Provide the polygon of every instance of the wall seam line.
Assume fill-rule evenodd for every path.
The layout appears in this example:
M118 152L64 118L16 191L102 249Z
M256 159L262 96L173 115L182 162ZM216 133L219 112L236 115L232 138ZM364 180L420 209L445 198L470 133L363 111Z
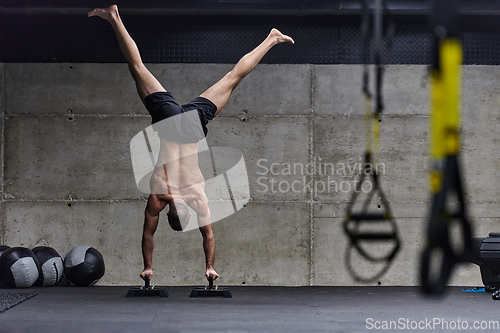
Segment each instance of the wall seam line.
M309 285L313 287L315 278L314 273L314 198L312 190L310 194L309 207L309 241L310 245L309 266ZM313 164L314 158L314 97L315 89L314 91L315 83L315 66L311 64L311 71L310 104L310 135L309 158L309 162Z
M116 118L120 117L125 118L150 118L150 115L136 114L115 114L117 115L109 114L72 114L73 119L78 118ZM64 116L67 114L55 113L30 114L20 113L18 114L10 114L9 118L31 118L35 117L46 118L59 118ZM251 117L255 116L263 118L307 118L311 117L311 111L307 114L285 115L259 114L251 115ZM403 119L428 118L428 115L387 115L387 114L380 117L384 119ZM335 114L314 114L314 117L323 118L339 117L343 117L345 114ZM240 119L240 115L230 115L226 116L218 115L217 118L233 118ZM348 118L355 118L364 119L364 115L354 115L350 114ZM492 119L497 122L500 118L496 118Z
M118 202L137 201L147 201L147 197L142 198L120 198L110 199L82 199L68 198L60 199L56 198L38 199L4 199L4 202L70 202L75 203L82 202L113 202L120 203ZM308 204L312 201L309 199L302 200L298 199L296 200L275 200L272 202L279 203L304 203ZM402 202L395 201L391 201L391 203L398 204L411 204L416 205L423 204L428 205L431 201L420 201L410 202L400 201ZM323 204L346 204L346 201L324 200L320 202ZM262 200L256 199L251 202L260 203L269 203L269 200ZM492 204L496 204L498 203L492 202L475 203L469 202L469 203L477 205ZM218 202L221 200L215 199L213 200L208 201ZM316 204L318 202L314 201L312 202ZM373 201L373 204L379 201ZM225 201L229 202L232 200L227 200ZM449 201L452 203L457 201Z

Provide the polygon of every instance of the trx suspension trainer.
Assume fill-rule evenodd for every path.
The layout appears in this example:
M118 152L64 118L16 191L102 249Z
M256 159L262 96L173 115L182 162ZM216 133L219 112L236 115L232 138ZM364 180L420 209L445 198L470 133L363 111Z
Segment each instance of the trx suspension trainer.
M434 4L435 21L434 26L435 53L433 66L430 73L432 82L431 95L431 156L432 162L430 174L431 202L431 208L427 231L427 243L422 255L421 264L421 285L426 293L438 295L443 293L452 271L453 265L467 260L472 248L472 230L468 219L459 165L460 135L460 102L462 49L458 34L457 14L453 11L457 8L454 0L436 0ZM451 228L455 223L460 229L458 242L451 242ZM448 207L451 194L456 194L456 204L452 207ZM437 260L438 272L432 272Z
M364 64L362 89L365 100L366 148L364 157L365 167L360 176L361 177L349 202L347 208L346 217L343 223L343 228L349 239L349 243L346 253L346 265L352 277L356 280L362 282L370 282L376 280L386 272L396 255L400 247L400 242L396 224L391 212L389 203L380 186L378 171L372 167L378 157L379 145L379 126L380 116L384 108L382 98L382 84L383 68L381 64L382 24L382 0L375 0L374 26L375 36L374 50L376 90L374 111L372 113L372 95L369 88L368 53L369 35L369 11L367 0L363 4L363 16L361 29L364 40L363 60ZM354 271L351 255L353 249L366 260L370 262L383 264L381 269L369 276L362 276ZM384 255L376 255L367 248L375 243L389 244L390 248ZM361 203L361 208L356 209L355 205L359 202L359 197L362 190L362 186L368 180L372 186L366 197ZM375 213L369 211L369 207L378 196L380 200L379 210ZM390 41L394 32L394 27L391 23L388 30ZM362 231L362 225L370 225L369 230Z

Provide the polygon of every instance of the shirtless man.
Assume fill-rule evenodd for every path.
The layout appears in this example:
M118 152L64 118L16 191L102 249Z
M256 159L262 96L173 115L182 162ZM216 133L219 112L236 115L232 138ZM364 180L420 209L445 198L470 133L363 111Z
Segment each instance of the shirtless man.
M232 70L219 81L188 104L180 106L147 69L142 62L138 48L121 21L116 4L109 7L90 11L87 16L98 16L110 22L116 34L119 46L137 86L138 94L152 117L153 124L165 122L196 110L200 122L191 124L192 133L185 135L186 130L181 130L172 137L169 125L157 130L160 140L160 152L155 170L151 179L151 192L146 205L142 242L144 269L140 275L144 280L147 274L151 278L153 274L152 257L154 244L153 237L158 225L160 212L169 204L168 220L172 229L179 231L187 224L190 215L186 205L192 208L197 214L199 228L202 234L206 263L205 275L208 280L211 274L214 280L219 276L214 268L215 243L210 220L208 201L204 191L204 180L198 167L197 152L197 142L207 134L206 126L225 106L232 91L274 45L285 42L293 44L293 39L274 29L260 45L241 59Z

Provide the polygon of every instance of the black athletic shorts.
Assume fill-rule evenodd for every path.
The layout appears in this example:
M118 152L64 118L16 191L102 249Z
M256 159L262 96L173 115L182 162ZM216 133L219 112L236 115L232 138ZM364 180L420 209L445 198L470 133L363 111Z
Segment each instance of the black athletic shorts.
M159 137L169 140L184 143L192 143L197 142L205 137L208 131L206 126L210 120L214 118L217 108L214 103L207 99L202 97L197 97L190 102L181 106L176 101L170 92L156 92L145 97L145 106L152 118L153 129L158 132ZM196 109L198 116L196 116Z

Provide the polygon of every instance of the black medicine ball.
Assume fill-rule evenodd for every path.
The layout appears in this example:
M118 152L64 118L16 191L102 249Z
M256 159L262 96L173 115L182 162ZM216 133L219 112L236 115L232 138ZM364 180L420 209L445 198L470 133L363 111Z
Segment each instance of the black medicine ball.
M0 245L0 258L2 254L5 250L6 250L10 248L9 246L4 245ZM4 287L5 285L1 279L0 277L0 287Z
M57 284L60 280L63 274L64 270L64 265L61 257L56 250L50 247L40 246L36 247L32 250L39 260L41 269L41 273L34 285L37 286L53 286Z
M0 245L0 257L4 251L10 248L9 246L4 245Z
M77 286L90 286L98 282L105 272L105 267L103 257L99 251L92 247L83 245L79 245L72 249L66 256L64 262L64 270L66 278L73 284Z
M31 287L39 277L41 271L38 259L30 249L22 247L13 247L5 250L0 257L0 279L8 286L12 288L24 288Z

